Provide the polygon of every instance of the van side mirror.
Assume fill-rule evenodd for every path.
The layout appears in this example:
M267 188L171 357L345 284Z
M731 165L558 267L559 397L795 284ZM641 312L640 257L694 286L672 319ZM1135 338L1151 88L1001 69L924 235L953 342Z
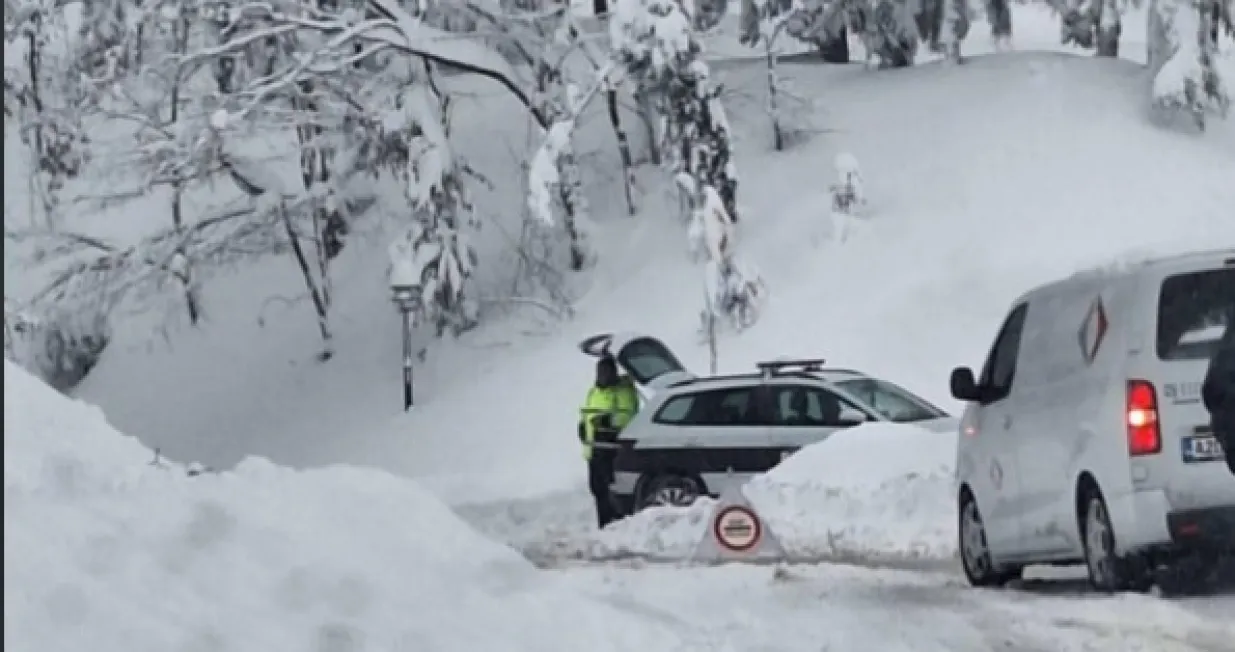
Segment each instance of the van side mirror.
M950 381L950 388L951 394L955 399L972 402L977 402L981 400L981 392L977 384L973 373L971 369L967 367L958 367L951 372Z

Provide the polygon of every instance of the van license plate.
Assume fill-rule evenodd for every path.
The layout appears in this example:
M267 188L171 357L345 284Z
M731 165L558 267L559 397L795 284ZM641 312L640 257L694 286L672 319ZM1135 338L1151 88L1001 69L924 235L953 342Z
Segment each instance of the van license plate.
M1214 461L1224 459L1223 450L1215 436L1203 435L1186 437L1182 439L1182 448L1183 460L1188 463Z

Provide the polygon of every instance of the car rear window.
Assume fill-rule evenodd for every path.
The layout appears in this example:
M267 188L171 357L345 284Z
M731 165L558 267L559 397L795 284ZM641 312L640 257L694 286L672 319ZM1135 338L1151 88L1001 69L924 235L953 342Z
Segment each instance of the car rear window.
M1235 269L1227 268L1194 272L1170 276L1163 281L1159 299L1156 351L1161 360L1197 360L1211 357L1227 330L1235 327Z

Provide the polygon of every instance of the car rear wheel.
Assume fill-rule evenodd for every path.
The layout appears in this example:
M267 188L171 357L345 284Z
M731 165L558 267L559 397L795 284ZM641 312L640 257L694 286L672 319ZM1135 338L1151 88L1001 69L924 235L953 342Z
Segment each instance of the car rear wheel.
M1090 583L1097 590L1110 593L1122 591L1143 591L1148 589L1153 581L1150 574L1144 571L1135 559L1120 556L1117 551L1115 536L1106 504L1100 492L1093 488L1084 502L1085 509L1081 519L1082 527L1081 532L1084 546L1085 558Z
M967 579L973 587L999 587L1016 578L1020 578L1021 568L1002 568L996 565L989 547L984 525L976 501L967 490L961 495L959 515L959 548L963 569Z
M668 506L683 507L691 505L705 492L699 481L691 477L674 474L662 474L648 480L639 495L638 510L653 506Z

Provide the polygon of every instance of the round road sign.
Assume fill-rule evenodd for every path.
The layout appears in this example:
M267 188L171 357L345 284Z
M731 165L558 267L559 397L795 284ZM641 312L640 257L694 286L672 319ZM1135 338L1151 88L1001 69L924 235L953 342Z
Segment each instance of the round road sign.
M713 520L713 532L718 543L727 550L734 552L746 552L758 545L762 535L762 527L760 521L751 509L741 505L731 505L718 511Z

